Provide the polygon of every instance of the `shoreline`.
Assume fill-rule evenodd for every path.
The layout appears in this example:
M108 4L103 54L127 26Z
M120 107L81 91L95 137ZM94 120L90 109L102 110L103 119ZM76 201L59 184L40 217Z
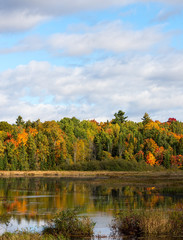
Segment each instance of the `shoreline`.
M72 178L98 178L102 177L109 178L120 178L126 176L141 176L148 177L169 176L178 176L183 177L183 171L160 171L162 172L146 171L142 172L132 171L0 171L0 178L21 177L51 177Z

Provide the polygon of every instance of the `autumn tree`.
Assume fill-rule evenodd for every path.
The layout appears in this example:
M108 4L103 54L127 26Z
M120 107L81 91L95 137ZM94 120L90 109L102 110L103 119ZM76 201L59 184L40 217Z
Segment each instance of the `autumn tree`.
M146 112L141 122L137 123L132 121L126 121L125 113L120 110L114 116L116 117L110 122L108 121L99 123L94 120L80 120L76 118L64 118L59 121L46 121L42 123L40 120L34 122L28 121L25 123L20 115L16 121L16 125L12 125L6 122L0 122L0 170L51 170L67 168L72 168L73 163L83 163L77 166L82 166L86 169L96 165L96 169L107 168L102 162L96 162L93 160L105 161L109 161L110 164L119 160L122 165L124 158L129 162L129 166L141 161L145 161L151 165L161 165L168 169L173 165L179 168L183 167L183 123L178 121L170 121L162 123L158 121L152 121Z
M146 163L152 166L156 164L156 159L154 155L150 152L148 152L146 158Z
M5 121L1 121L0 124L0 131L8 132L12 132L13 128L13 126L7 122Z

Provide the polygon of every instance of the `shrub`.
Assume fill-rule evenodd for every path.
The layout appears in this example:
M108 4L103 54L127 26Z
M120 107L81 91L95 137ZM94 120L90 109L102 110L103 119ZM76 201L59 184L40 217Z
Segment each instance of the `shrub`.
M10 215L6 214L2 214L1 216L0 214L0 223L2 224L6 224L4 225L8 226L10 222L10 217L11 219Z
M43 233L44 234L50 234L58 236L56 235L62 234L64 237L69 238L77 238L81 239L81 237L89 237L93 236L93 230L95 223L92 222L89 217L79 217L78 215L78 211L76 210L71 210L67 209L56 214L49 224L49 226L44 228Z
M130 235L137 236L137 237L141 235L142 234L142 230L140 224L140 215L130 211L130 212L123 211L115 215L113 222L111 226L112 234L113 236Z
M145 161L142 161L138 163L136 160L131 160L131 161L123 159L110 159L106 160L98 161L100 160L94 160L87 162L76 163L71 165L65 164L62 165L62 170L68 170L87 171L98 171L102 170L111 171L154 171L163 170L163 167L159 166L151 166L145 163Z

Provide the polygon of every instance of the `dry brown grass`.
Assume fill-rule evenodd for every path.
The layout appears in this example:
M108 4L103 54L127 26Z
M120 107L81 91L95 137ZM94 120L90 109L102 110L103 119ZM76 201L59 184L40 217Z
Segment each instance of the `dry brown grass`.
M159 235L167 233L171 232L170 231L171 227L169 219L169 216L163 211L149 211L151 212L146 212L146 214L141 220L141 225L143 228L145 234L150 234Z
M0 240L56 240L54 239L61 240L68 240L62 236L57 235L59 236L56 237L51 235L46 235L44 236L38 233L21 232L17 233L6 233L1 236L0 235Z
M181 211L168 209L152 209L150 210L138 210L122 211L116 215L111 226L112 230L114 236L121 236L121 235L125 236L129 235L137 237L154 236L154 239L157 239L158 236L165 236L180 237L182 240L183 234L183 214Z
M127 172L123 171L74 171L0 171L0 177L77 177L81 178L96 177L115 177L119 178L128 176L139 177L137 176L148 177L177 177L175 176L183 177L183 173L182 171L172 172L174 171L152 172L148 171L144 172L128 171Z

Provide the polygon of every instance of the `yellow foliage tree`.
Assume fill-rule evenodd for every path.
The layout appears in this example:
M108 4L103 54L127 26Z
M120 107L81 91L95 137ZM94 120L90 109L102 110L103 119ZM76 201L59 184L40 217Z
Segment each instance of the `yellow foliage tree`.
M144 143L144 147L146 151L150 151L150 152L154 153L155 151L158 147L158 146L155 141L151 138L149 139L145 139Z
M17 145L21 144L22 142L24 146L27 142L28 138L28 134L25 130L24 128L21 133L18 134L17 141Z
M145 125L145 130L150 130L154 128L158 130L160 130L159 123L159 122L150 121L149 123Z
M149 152L146 157L146 163L152 166L156 164L156 159L152 153L150 152Z

